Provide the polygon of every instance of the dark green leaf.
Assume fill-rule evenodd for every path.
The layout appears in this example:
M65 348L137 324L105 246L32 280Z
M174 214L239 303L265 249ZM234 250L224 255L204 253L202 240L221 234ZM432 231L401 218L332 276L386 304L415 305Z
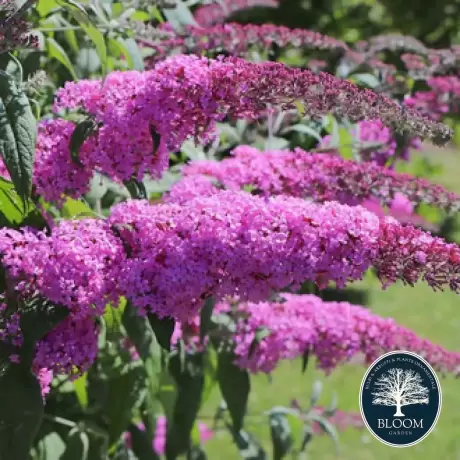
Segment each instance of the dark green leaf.
M273 449L273 460L281 460L291 451L293 443L293 439L291 434L291 430L289 422L285 414L277 412L270 413L270 426Z
M249 373L234 364L234 357L233 353L223 352L218 354L218 362L217 377L222 395L227 405L233 424L233 428L237 433L242 429L244 417L246 413L248 400L250 389L250 380Z
M81 430L77 427L76 427L69 431L69 434L67 438L67 442L66 449L60 459L61 460L87 460L89 451L89 438L87 433Z
M26 204L31 192L34 159L37 133L36 122L28 99L13 77L3 72L0 75L0 153L14 185L21 198Z
M171 337L174 331L175 323L174 318L168 317L163 318L159 318L157 314L148 314L148 319L151 326L156 336L158 342L163 349L170 351L171 347Z
M200 343L204 344L204 340L208 333L212 323L212 315L215 303L213 298L209 296L206 300L202 309L200 313Z
M39 383L29 370L21 366L11 364L0 376L0 459L11 460L24 460L28 458L30 449L41 423L44 411Z
M307 446L311 441L313 438L313 430L311 426L305 424L302 440L300 447L300 452L304 452Z
M145 431L141 431L138 427L133 424L130 424L129 431L131 435L131 441L132 449L135 454L139 460L160 460L160 458L155 452L152 448L152 440Z
M149 323L147 318L138 315L136 310L128 300L122 318L123 325L130 339L135 346L144 364L145 371L147 375L147 395L146 400L148 415L148 422L147 431L153 439L154 434L155 416L159 411L159 407L158 396L160 384L160 378L162 370L161 359L161 348Z
M143 391L145 379L145 375L141 366L132 368L115 378L109 380L108 415L109 424L108 428L110 449L118 442L121 435L127 428L131 420L134 415L134 411L140 407L144 395Z
M175 381L171 375L167 372L163 372L160 379L160 387L159 391L158 398L163 408L165 415L167 419L168 423L172 423L174 411L177 399L177 386Z
M303 354L302 357L302 373L306 373L305 372L307 368L309 359L310 351L308 348Z
M92 118L85 118L77 123L69 141L69 146L70 154L72 159L76 164L81 165L79 158L79 153L81 148L83 144L90 136L94 135L97 131L99 126L97 122Z
M262 327L261 327L256 330L255 336L250 346L248 354L249 358L252 357L253 354L262 340L270 335L270 330L266 328Z
M161 135L158 133L153 125L150 125L150 134L152 139L153 149L153 154L155 155L160 144L161 140Z
M128 191L133 199L148 199L148 195L144 184L141 182L133 178L128 181L125 181L124 184L128 190Z
M188 460L207 460L207 456L201 445L196 445L191 448L187 453L186 458Z
M169 363L170 372L177 384L177 399L173 413L172 419L168 429L166 447L166 459L171 460L176 459L179 455L184 454L191 448L192 444L191 439L192 433L201 404L201 400L204 383L203 362L203 353L195 353L193 354L187 354L184 369L181 364L179 355L177 354L171 357Z

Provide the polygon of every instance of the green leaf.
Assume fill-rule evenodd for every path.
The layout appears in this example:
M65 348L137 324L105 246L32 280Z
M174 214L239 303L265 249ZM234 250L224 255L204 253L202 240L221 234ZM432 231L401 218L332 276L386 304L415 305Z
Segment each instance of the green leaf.
M200 343L203 344L204 340L208 333L212 325L212 315L215 304L213 297L208 297L205 301L204 305L200 312Z
M32 201L28 200L27 206L28 212L26 213L23 212L23 202L19 196L12 183L0 178L0 227L17 228L26 225L39 229L44 229L47 225L45 220Z
M121 297L119 300L119 304L115 307L110 304L107 304L104 311L103 318L107 329L109 333L112 333L119 330L120 326L122 323L122 316L127 302L125 297Z
M123 55L126 60L128 64L128 68L133 70L144 71L144 63L138 47L136 41L131 38L127 38L117 37L116 39L112 38L109 38L109 45L118 50L118 56Z
M148 199L148 195L144 183L133 178L128 181L125 181L124 184L133 199Z
M69 143L69 147L70 153L72 159L77 165L81 165L79 158L79 153L81 148L83 144L88 138L96 133L100 125L92 118L88 117L76 123L75 129L72 133Z
M122 433L128 428L131 419L133 418L135 410L139 408L145 395L143 391L145 379L145 374L141 365L130 369L115 378L109 380L108 413L108 418L109 424L108 428L110 449L116 446Z
M43 402L39 383L29 370L17 365L9 365L0 377L0 458L7 460L24 460L28 458L32 444L40 426L44 412Z
M256 350L258 345L260 344L262 340L270 335L270 330L264 327L260 327L255 331L255 336L250 346L248 353L249 359L253 355Z
M338 149L340 154L343 158L348 160L353 159L353 152L354 138L346 128L340 126L339 131L339 142Z
M177 388L177 400L174 409L171 423L169 424L166 445L166 458L170 459L174 459L178 456L186 453L192 444L191 439L192 433L200 407L204 383L203 362L203 353L186 354L185 366L181 366L181 360L179 354L172 356L169 362L169 369L171 374L176 382Z
M130 424L129 431L131 435L131 440L132 450L136 455L138 460L160 460L160 458L155 452L152 448L152 439L145 431L141 431L138 427L133 424Z
M192 14L190 10L182 0L175 0L174 4L175 6L173 9L165 8L162 9L163 14L169 24L171 24L175 31L178 31L182 30L183 26L190 25L197 25Z
M84 8L78 3L72 0L58 0L58 3L68 10L86 33L94 45L101 62L102 70L104 76L107 72L107 48L103 34L97 28L93 23Z
M31 364L33 358L35 347L35 343L40 340L50 331L66 318L70 311L64 306L50 302L49 300L37 296L20 304L21 319L20 323L24 338L23 344L21 348L21 361L24 365Z
M77 75L70 59L65 51L58 42L49 36L47 39L48 50L48 54L50 58L56 59L65 66L72 76L73 80L79 80Z
M147 316L150 324L156 337L158 342L163 349L170 351L171 347L171 337L174 331L175 326L175 322L174 318L168 317L163 318L159 318L157 314L148 314Z
M310 350L308 349L306 350L305 350L302 356L302 373L305 373L306 370L308 365L310 353Z
M76 395L81 407L85 409L88 405L87 378L88 376L87 372L83 374L77 379L73 382L73 384Z
M206 453L201 445L195 445L187 452L186 459L189 460L207 460L208 457L207 457Z
M160 377L162 372L161 357L161 348L149 323L147 318L138 315L136 310L128 300L122 318L122 323L130 339L135 346L138 353L144 363L144 368L147 375L147 394L146 401L148 412L149 425L147 429L152 439L154 435L155 419L155 414L159 412L159 408L158 396L160 385Z
M244 417L246 413L248 400L250 389L250 380L249 373L234 364L234 357L233 353L225 352L221 352L218 356L218 360L217 377L222 395L227 405L232 421L234 430L238 432L242 429Z
M322 392L323 386L322 382L320 380L316 380L313 384L312 392L311 397L311 405L313 408L318 401L320 397Z
M163 408L168 423L172 423L174 411L177 399L177 387L176 382L171 375L167 372L163 372L160 378L160 387L159 389L158 398Z
M90 217L94 217L96 216L93 210L86 204L83 201L70 198L67 198L63 205L61 209L61 216L66 219L77 219Z
M28 99L13 77L1 71L0 76L0 154L16 189L22 200L26 201L29 197L31 192L34 158L37 133L36 121Z
M217 384L217 362L218 356L216 351L213 346L209 345L204 353L204 386L203 388L201 406L203 407L206 402L209 398L215 385Z
M88 460L89 448L89 438L87 432L81 431L78 427L74 427L76 428L71 429L68 435L67 440L67 444L66 449L59 460Z
M246 460L267 460L267 455L261 446L254 438L251 434L242 430L237 432L229 425L227 427L231 433L234 441L238 448L240 452L241 457Z
M324 433L328 435L334 442L337 449L339 448L339 436L337 431L335 427L327 419L322 416L315 413L308 414L310 419L317 423Z
M284 413L276 412L272 412L270 415L270 426L273 449L273 460L281 460L292 450L293 440L291 433L291 428L288 419Z

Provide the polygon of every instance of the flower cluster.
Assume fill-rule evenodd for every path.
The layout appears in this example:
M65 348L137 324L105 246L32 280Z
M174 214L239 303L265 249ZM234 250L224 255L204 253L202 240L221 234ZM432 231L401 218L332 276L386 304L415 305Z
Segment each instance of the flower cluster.
M221 1L198 7L194 12L194 18L197 24L204 26L209 26L225 22L226 19L233 14L239 11L258 7L273 8L277 8L279 4L279 0L221 0Z
M22 14L18 14L17 6L15 0L0 0L0 52L3 53L19 48L30 47L38 47L38 37L34 35L30 34L30 25L22 16Z
M62 322L37 343L33 364L34 368L41 369L45 368L49 371L55 374L64 374L69 375L75 378L87 371L91 366L96 358L98 349L98 328L93 317L79 318L71 315Z
M71 372L71 363L81 370L87 368L96 354L94 316L102 313L104 305L120 296L126 297L141 313L150 312L184 321L196 314L206 298L213 296L217 299L235 295L243 301L264 301L273 292L289 287L294 289L305 281L313 281L322 289L332 282L341 288L349 281L361 279L367 268L374 266L385 287L398 280L412 285L421 278L436 290L447 286L457 293L460 288L460 247L409 226L404 227L392 218L381 219L359 206L351 207L333 201L318 205L301 199L281 196L268 198L253 196L244 192L221 191L215 196L195 198L183 206L176 203L152 205L146 201L134 200L114 206L108 220L85 219L58 223L50 235L28 231L0 230L0 254L8 279L22 296L37 293L70 309L70 316L39 343L35 365L38 369L47 368L54 372ZM85 347L76 347L80 335L84 339Z
M361 157L365 161L371 161L384 167L390 159L394 159L396 154L398 145L391 129L383 125L380 120L372 121L365 120L358 123L350 132L356 141L356 145ZM410 149L419 149L421 145L419 138L411 138L398 154L398 158L400 158L407 161L409 159ZM332 136L327 136L322 139L321 146L326 147L331 145Z
M306 279L317 281L333 280L341 286L350 279L359 279L368 266L375 252L375 239L378 233L378 219L372 214L357 208L349 208L332 202L321 206L290 198L277 197L268 201L242 192L223 192L213 197L198 198L184 206L173 204L152 206L143 201L133 201L114 206L109 221L116 227L129 250L129 257L120 275L120 286L125 295L136 307L165 316L183 318L192 316L208 296L238 295L244 298L260 300L267 298L273 290L279 290L291 284L298 285Z
M140 180L146 173L157 178L168 166L169 151L177 150L187 138L194 137L197 142L206 143L215 135L215 124L228 116L255 119L266 112L268 103L284 108L296 108L296 100L305 102L305 112L314 118L329 113L346 117L352 121L380 118L383 124L410 135L416 134L439 143L447 141L451 134L449 128L424 118L416 112L402 108L394 101L368 90L362 90L351 83L328 74L292 68L279 63L269 62L258 64L232 57L214 60L192 56L180 55L158 63L153 70L142 72L113 72L102 82L98 80L83 80L68 83L58 91L53 110L58 113L69 110L82 111L90 115L98 127L95 133L84 142L78 157L78 163L70 158L69 143L75 126L72 122L60 119L43 121L39 128L34 182L38 192L47 200L60 202L63 193L76 197L87 191L94 170L117 181L126 181L134 176Z
M318 297L311 295L282 294L282 302L240 303L232 313L237 319L237 330L234 336L237 364L254 372L272 372L280 360L295 359L307 352L316 357L317 366L328 373L354 356L362 355L368 365L385 352L404 349L412 351L424 357L433 366L440 371L460 373L460 353L452 352L419 337L413 332L397 324L390 318L383 318L372 313L369 309L344 302L325 302ZM262 329L267 331L267 336L258 342L255 351L253 345L256 338L256 332ZM219 310L224 310L226 305L218 305ZM232 308L227 304L227 311Z
M406 98L405 103L408 107L412 107L430 116L435 119L441 119L442 116L448 113L457 114L460 110L460 79L456 76L440 76L431 78L427 82L430 87L430 91L418 91L412 96Z
M184 33L175 33L170 37L149 45L156 52L148 62L152 63L157 62L173 52L179 51L186 54L219 53L235 56L245 56L249 50L255 48L264 50L274 45L284 48L288 46L311 50L328 50L342 52L348 48L344 42L313 31L302 29L291 29L287 27L269 24L257 25L250 24L244 25L233 23L229 23L206 27L191 26L187 27Z
M118 271L125 258L122 243L109 231L106 221L91 219L78 221L64 221L55 227L50 236L26 230L20 231L0 229L0 254L10 282L15 285L16 291L25 297L37 292L49 300L67 306L75 318L101 315L107 302L118 299Z
M255 148L248 146L239 146L233 150L233 156L220 162L206 160L193 162L183 168L184 178L172 187L166 199L179 203L184 203L196 196L211 195L217 194L222 187L233 190L249 186L257 192L267 195L286 195L307 198L312 198L316 201L326 201L333 200L348 204L357 204L374 197L387 206L391 206L397 194L404 195L414 206L423 202L448 211L458 210L460 205L460 196L428 181L405 174L399 173L372 163L358 163L333 155L308 153L299 148L292 151L266 151L262 153Z

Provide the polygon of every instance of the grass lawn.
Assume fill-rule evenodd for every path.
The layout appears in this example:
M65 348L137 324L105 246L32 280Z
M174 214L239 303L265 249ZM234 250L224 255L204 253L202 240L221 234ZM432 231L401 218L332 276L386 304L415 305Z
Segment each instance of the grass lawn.
M389 447L375 440L365 427L362 431L349 429L340 434L340 450L337 454L333 442L328 436L318 436L310 443L308 459L348 459L352 460L371 459L460 459L460 379L438 375L441 381L443 403L440 418L434 431L421 443L412 447L401 449ZM460 351L460 297L450 292L436 293L423 284L412 288L396 284L384 292L376 280L370 277L362 282L353 284L354 288L369 290L369 307L378 314L395 318L401 324L414 330L421 336L455 351ZM337 369L329 378L314 369L314 361L310 362L306 374L302 375L300 362L283 362L275 372L271 384L263 374L252 378L253 389L249 410L249 414L257 414L276 405L287 405L295 398L307 406L313 381L321 378L325 387L319 405L328 405L334 392L338 394L338 405L341 410L359 412L358 394L362 378L366 370L364 366L350 364ZM444 165L444 172L436 181L460 193L460 154L430 148L430 158ZM223 460L238 459L239 455L227 434L219 432L205 447L210 459ZM249 424L245 427L257 437L270 454L271 446L268 423ZM219 391L215 389L203 412L203 417L212 416L220 400Z

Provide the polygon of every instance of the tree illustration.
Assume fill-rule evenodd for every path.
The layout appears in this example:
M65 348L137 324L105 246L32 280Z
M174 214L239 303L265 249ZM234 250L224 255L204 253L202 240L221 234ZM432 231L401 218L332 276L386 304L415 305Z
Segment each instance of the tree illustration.
M428 404L429 400L429 390L422 385L423 381L420 374L412 370L405 370L397 368L392 368L377 379L375 383L375 390L372 394L374 397L372 404L377 405L396 406L396 413L392 416L399 417L405 416L400 409L404 406L415 404Z

